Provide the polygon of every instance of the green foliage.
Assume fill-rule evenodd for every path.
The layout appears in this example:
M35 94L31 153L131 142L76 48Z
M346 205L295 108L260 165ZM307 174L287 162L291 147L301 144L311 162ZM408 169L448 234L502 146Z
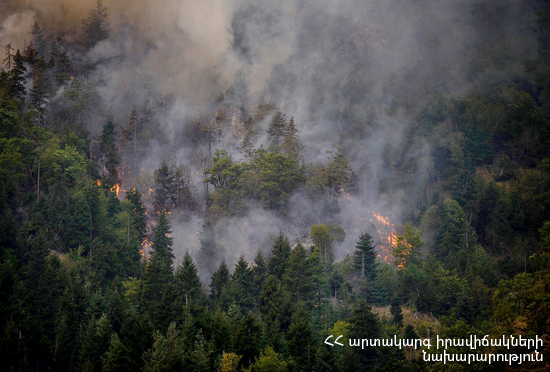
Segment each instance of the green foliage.
M107 8L103 6L102 0L98 0L94 6L89 12L87 18L83 19L82 24L82 33L83 31L82 42L83 46L87 49L91 48L99 42L108 38L109 34L108 16L106 12Z
M333 258L332 247L332 243L334 239L329 230L328 226L322 224L320 225L312 225L310 229L310 235L315 247L319 248L321 256L321 260L324 261L332 262Z
M185 306L187 306L190 301L196 301L200 300L203 294L202 292L202 288L196 267L188 251L187 250L180 266L176 270L175 276L177 292L183 297Z
M271 251L272 256L268 262L268 269L270 274L276 276L279 280L283 279L288 266L288 261L291 254L291 249L290 244L287 237L281 232L278 237L274 240Z
M260 355L250 367L244 371L251 372L286 372L288 367L288 363L281 354L275 352L272 347L268 346Z
M219 266L218 270L212 275L212 279L210 285L210 296L215 300L219 300L223 289L230 279L230 272L224 259Z
M392 254L394 258L394 262L401 270L409 265L419 265L420 263L421 249L424 245L421 239L421 232L415 229L408 223L404 227L404 234L397 237L396 245L392 247Z

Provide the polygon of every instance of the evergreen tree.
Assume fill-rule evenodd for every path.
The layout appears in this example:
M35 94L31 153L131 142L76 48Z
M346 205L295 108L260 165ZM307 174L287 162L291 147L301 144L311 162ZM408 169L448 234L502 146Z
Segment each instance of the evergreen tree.
M26 68L23 63L24 62L23 58L18 49L13 59L14 65L10 72L9 83L9 93L11 97L19 99L24 100L26 96L25 81L24 76L26 72Z
M172 209L172 206L174 202L175 188L174 177L167 164L165 160L161 164L160 168L155 171L155 181L154 198L153 205L158 213L162 210L168 211Z
M374 339L379 338L381 334L380 330L380 326L376 315L373 313L371 308L364 299L358 300L358 302L349 321L351 325L349 336L350 339ZM351 359L347 361L348 367L354 366L354 370L369 370L376 364L377 352L375 348L370 346L363 348L353 348L350 355Z
M114 125L111 119L109 118L103 127L100 143L100 148L105 158L105 167L107 174L104 179L104 185L106 189L110 190L118 181L117 167L120 163L115 143L115 134Z
M174 256L172 252L173 239L169 235L171 231L164 211L160 214L158 222L152 233L151 253L143 274L143 302L151 315L154 322L158 324L166 324L170 320L168 316L172 300L173 271L172 266Z
M243 255L241 255L235 267L234 272L232 276L232 281L239 285L242 289L242 296L237 299L236 303L240 306L246 309L252 309L254 304L253 291L254 286L253 275L251 270L248 266L248 262L245 260Z
M339 193L340 193L344 186L348 186L350 181L350 175L351 169L349 166L348 161L341 152L340 148L333 144L333 146L336 152L332 151L327 151L327 153L331 154L331 162L327 166L326 173L327 171L327 183L331 190L331 194L334 199Z
M106 12L107 8L103 6L102 0L97 0L96 4L89 12L87 17L82 22L82 33L83 31L82 43L87 50L99 42L108 38L109 34L108 16Z
M166 336L157 331L155 334L155 340L152 348L145 353L144 353L143 357L145 364L142 370L144 372L152 372L161 371L172 372L181 371L184 353L183 345L183 341L179 335L175 322L171 322L167 330Z
M179 293L185 298L184 302L187 307L190 301L196 301L200 299L202 294L202 288L196 267L188 251L187 251L180 266L177 268L175 276L178 293Z
M272 256L269 260L268 265L269 273L276 276L280 280L282 280L286 269L288 264L288 259L290 255L291 251L290 244L287 237L282 234L282 231L273 243L271 252Z
M32 44L37 47L37 51L40 55L44 56L46 51L46 47L45 36L43 31L39 26L37 22L36 21L31 30Z
M65 51L59 54L56 64L55 77L56 81L61 84L67 81L71 80L71 76L73 73L73 69L69 57Z
M235 339L240 341L235 346L235 352L239 355L243 355L240 364L243 367L247 367L252 363L253 359L259 355L260 351L261 325L254 314L250 313L247 313L237 329Z
M118 336L115 334L113 338L111 338L111 342L105 358L103 362L103 372L132 372L132 362L130 352Z
M217 301L220 297L223 289L225 285L229 282L230 278L230 272L224 259L220 264L218 270L212 275L210 287L211 295L212 298Z
M9 42L4 46L6 57L2 62L4 66L8 71L11 70L13 64L14 56L11 52L15 49L12 46L11 42Z
M254 150L254 149L253 145L251 141L253 134L253 132L251 128L247 130L245 137L244 137L240 147L238 148L240 152L244 155L245 159L245 163L249 164L248 163L248 160L252 157Z
M377 265L376 260L376 252L373 243L373 239L368 233L360 234L359 240L356 245L356 249L354 253L354 270L357 275L362 279L364 278L370 281L374 281L376 274L376 269Z
M284 139L281 145L282 150L284 151L286 155L291 156L298 157L301 151L303 146L300 141L296 135L298 131L295 125L293 116L291 118L284 132Z
M209 220L205 220L202 226L202 230L199 234L200 248L198 255L198 262L201 268L207 273L213 273L216 269L220 261L223 257L223 250L221 246L217 244L214 229L211 222Z
M261 251L258 250L254 258L254 264L251 270L253 278L254 286L252 291L254 300L257 303L260 292L264 281L267 276L268 271L267 264Z
M315 357L317 344L304 303L299 302L292 316L291 323L288 332L288 340L289 352L293 359L293 371L315 371Z
M268 128L267 132L270 138L270 143L274 148L278 148L281 143L281 138L283 138L285 134L286 125L286 121L284 118L284 116L278 108L273 116Z
M392 316L392 322L399 326L400 328L403 327L403 315L402 310L400 305L400 301L398 297L393 297L391 300L390 312Z
M37 59L32 66L33 68L33 84L30 93L30 103L38 112L38 125L41 125L44 121L45 107L47 100L49 96L49 85L48 83L49 79L46 70L47 67L45 63L42 59Z
M283 334L288 328L290 319L289 308L289 300L278 278L273 275L269 275L263 285L259 301L259 310L262 315L262 318L266 326L266 333L269 340L269 344L273 345L280 352L286 349L284 343Z
M313 285L311 268L308 262L308 258L306 250L301 244L297 244L290 255L288 261L288 266L283 277L286 290L290 292L293 301L296 302L303 301L309 305L313 299L312 290Z
M132 189L126 192L126 199L130 202L131 206L130 210L134 226L138 232L139 238L140 244L147 238L146 231L146 215L145 217L146 210L143 206L141 200L141 195L136 188L132 188Z

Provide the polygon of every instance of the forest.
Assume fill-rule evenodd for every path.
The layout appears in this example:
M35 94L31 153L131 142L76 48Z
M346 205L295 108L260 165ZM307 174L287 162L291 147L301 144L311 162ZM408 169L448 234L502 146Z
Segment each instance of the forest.
M196 371L243 372L404 371L548 371L550 355L550 0L370 0L194 1L169 0L124 2L120 0L0 0L0 357L6 371ZM487 354L534 354L520 345L507 347L496 341L510 336L541 340L542 361L487 363ZM473 336L493 341L474 349L457 342L445 350L451 354L476 354L473 362L443 362L436 358L443 350L424 346L439 339L465 340ZM350 346L360 339L417 340L417 347Z

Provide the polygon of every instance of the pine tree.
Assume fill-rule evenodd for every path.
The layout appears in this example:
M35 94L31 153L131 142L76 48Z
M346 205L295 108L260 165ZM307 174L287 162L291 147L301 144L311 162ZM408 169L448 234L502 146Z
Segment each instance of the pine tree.
M400 304L400 300L398 297L394 296L391 300L390 312L392 316L392 322L399 326L399 327L403 327L403 315L402 310Z
M153 205L158 213L162 210L168 211L171 210L174 200L175 188L174 177L167 164L165 160L161 164L160 168L155 171L155 181L154 198Z
M110 117L103 127L100 143L100 148L105 158L105 168L107 172L104 181L104 185L107 190L110 190L118 181L117 167L120 162L115 143L115 134L114 125Z
M246 309L252 309L254 304L253 295L253 290L254 284L252 271L248 266L248 262L245 260L243 255L241 255L235 267L234 272L232 276L232 281L238 284L242 289L243 293L236 303L240 306Z
M356 249L354 253L354 270L356 274L358 274L360 278L365 278L372 281L375 280L377 263L376 262L376 252L373 243L373 239L368 233L360 234L359 240L356 245Z
M282 280L286 269L288 264L288 259L290 255L291 251L290 244L287 237L280 233L273 243L271 252L273 256L269 259L268 266L270 275L274 275L280 280Z
M287 295L283 289L281 283L277 277L273 275L269 275L263 285L259 300L259 309L266 326L266 333L270 344L274 346L277 350L282 351L287 348L284 344L283 334L287 329L290 323L289 302Z
M14 56L11 52L15 49L12 46L11 41L4 46L6 57L2 62L4 66L8 71L11 70L14 61Z
M97 0L95 6L89 11L88 15L89 16L82 21L83 43L84 47L88 49L91 48L100 41L107 39L109 36L108 16L106 12L106 7L103 7L102 0Z
M252 129L248 129L240 147L237 149L244 155L245 159L245 163L249 164L248 163L248 160L252 157L254 150L254 149L253 145L251 141L253 134L253 133Z
M224 259L219 266L218 270L212 275L211 282L210 286L211 296L215 301L219 300L223 289L225 285L229 282L230 278L230 272Z
M252 291L254 300L255 300L256 304L264 281L267 276L268 269L267 264L261 251L259 249L254 258L254 264L251 270L253 278L254 286Z
M223 256L223 248L217 244L214 229L211 222L209 220L205 220L202 226L202 230L199 234L200 247L198 255L198 262L202 270L209 274L214 272Z
M361 299L357 304L349 321L351 325L349 336L350 339L374 339L379 338L381 334L380 327L377 317L372 311L372 309L365 300ZM352 353L355 357L351 364L351 365L355 364L353 370L368 370L376 364L377 354L375 347L366 347L364 348L353 348Z
M37 22L36 21L32 28L31 32L32 40L32 44L36 46L37 50L40 55L44 56L46 51L46 47L45 36L43 31L39 26Z
M286 290L290 292L292 300L295 302L303 301L309 305L313 299L312 293L313 281L311 268L308 262L308 257L307 252L301 244L297 244L290 255L288 261L288 266L284 275L284 280L283 282Z
M172 300L173 271L172 266L174 256L172 250L173 238L169 237L170 229L164 210L160 215L156 226L153 231L152 236L150 259L148 261L143 274L143 300L146 307L151 315L154 322L158 324L165 324L169 321L169 317L165 316L169 313Z
M248 367L252 362L254 358L258 356L260 352L261 324L253 313L247 313L237 329L235 339L240 341L235 346L235 352L239 355L243 356L240 363L242 367Z
M286 155L291 156L298 157L301 151L303 146L302 146L301 142L296 135L298 131L295 125L293 116L291 118L284 132L284 139L281 145L282 150L284 151Z
M327 151L327 153L332 154L331 158L331 162L327 166L327 183L331 190L331 195L334 199L338 195L343 187L349 185L351 174L350 176L351 169L349 166L348 161L341 152L340 148L333 144L333 146L336 152L332 151Z
M370 302L374 301L375 283L377 273L376 252L372 241L372 237L367 233L361 234L354 253L354 271L359 277L359 293Z
M59 56L56 63L55 79L56 79L58 83L63 83L66 81L71 80L72 70L71 62L67 54L64 50Z
M316 348L317 343L311 326L309 317L304 304L299 302L292 316L290 326L288 332L288 341L289 351L294 360L293 371L314 371Z
M47 66L42 59L37 59L33 65L33 84L30 93L30 103L38 112L38 123L39 125L44 122L44 117L45 111L44 107L46 103L49 96L49 86L48 81L49 79L46 70Z
M177 268L175 276L178 292L185 298L184 302L187 307L190 301L196 301L200 299L202 294L202 288L196 267L188 251L187 251L180 266Z
M286 122L283 115L278 108L273 116L268 128L267 132L270 138L270 143L274 148L278 148L281 143L281 138L283 138L285 134Z
M26 96L25 81L24 76L26 72L26 68L23 63L24 62L23 58L18 49L13 59L14 65L10 72L9 85L9 92L12 97L17 99L24 100Z
M145 217L146 210L143 206L141 202L141 195L136 188L132 188L132 189L126 192L126 199L131 203L131 209L130 209L133 222L134 225L139 234L139 242L142 243L146 238L146 215Z
M131 171L131 167L135 162L135 158L137 150L137 111L136 107L133 107L127 125L121 128L121 137L119 142L120 152L122 159L121 164L122 162L123 173L129 175Z

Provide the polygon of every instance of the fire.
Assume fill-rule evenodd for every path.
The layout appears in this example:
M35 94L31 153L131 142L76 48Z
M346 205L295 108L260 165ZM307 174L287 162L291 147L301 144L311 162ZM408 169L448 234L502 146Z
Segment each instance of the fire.
M392 225L391 225L388 217L386 217L382 216L379 212L374 212L373 215L379 223L380 223L386 226L394 226Z
M346 233L346 239L353 241L357 241L359 233L372 231L373 227L378 234L378 238L374 236L378 252L379 250L378 258L389 264L393 262L392 251L392 247L396 245L397 241L397 236L394 224L392 224L389 217L383 215L377 210L366 210L362 208L360 210L361 216L356 216L362 227L358 229L352 229L344 230ZM341 207L357 213L357 204L353 197L341 187L338 194L343 197L337 197Z
M97 185L101 187L102 185L102 184L101 180L97 180L96 183Z
M114 185L110 190L110 191L115 193L118 198L118 196L120 191L120 187L118 183Z

